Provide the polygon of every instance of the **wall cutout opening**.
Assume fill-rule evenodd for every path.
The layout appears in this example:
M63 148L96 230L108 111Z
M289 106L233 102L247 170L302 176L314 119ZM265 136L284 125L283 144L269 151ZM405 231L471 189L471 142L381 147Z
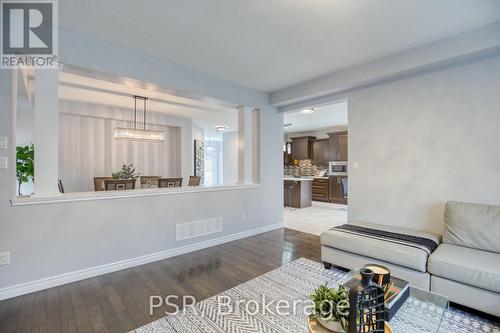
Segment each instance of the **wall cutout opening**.
M54 196L63 193L158 189L174 187L201 187L237 185L239 177L239 150L241 146L259 146L258 118L252 118L245 126L251 129L248 143L241 143L239 136L239 106L200 97L192 98L153 84L64 65L61 71L53 71L49 77L40 71L21 71L17 78L16 143L21 153L26 150L25 155L34 147L34 174L16 178L16 195L21 197L40 196ZM144 128L162 140L154 140L128 135L127 140L120 140L115 137L117 128L124 131ZM258 161L260 150L252 151L247 160ZM252 183L258 183L257 171L243 170L251 175ZM253 164L252 168L259 168L259 164ZM133 96L141 96L140 101Z

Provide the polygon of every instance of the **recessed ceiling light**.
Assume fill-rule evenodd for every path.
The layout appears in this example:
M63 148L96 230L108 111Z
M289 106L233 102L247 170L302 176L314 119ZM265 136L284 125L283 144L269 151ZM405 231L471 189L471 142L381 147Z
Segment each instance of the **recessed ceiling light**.
M222 132L227 130L228 128L228 126L223 125L219 125L215 127L216 131L218 132Z
M311 114L315 112L314 108L309 108L311 109L304 109L300 111L300 113L305 115L307 114Z

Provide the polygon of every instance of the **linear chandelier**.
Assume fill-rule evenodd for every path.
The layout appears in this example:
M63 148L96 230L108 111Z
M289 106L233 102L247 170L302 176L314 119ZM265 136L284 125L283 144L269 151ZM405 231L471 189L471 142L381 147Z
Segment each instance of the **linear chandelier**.
M146 127L146 103L148 98L146 97L134 95L134 129L118 127L114 128L114 140L131 140L135 141L158 142L165 141L165 131L147 130ZM137 101L138 99L142 100L144 105L143 116L144 117L143 124L144 122L143 129L137 129Z

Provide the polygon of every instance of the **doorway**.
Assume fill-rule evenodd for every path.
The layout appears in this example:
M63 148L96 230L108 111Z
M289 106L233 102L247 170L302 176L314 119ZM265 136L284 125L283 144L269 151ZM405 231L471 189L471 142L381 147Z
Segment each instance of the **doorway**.
M330 104L307 108L284 114L283 160L284 188L284 227L318 235L335 226L347 223L349 193L348 176L348 130L347 101L341 101Z

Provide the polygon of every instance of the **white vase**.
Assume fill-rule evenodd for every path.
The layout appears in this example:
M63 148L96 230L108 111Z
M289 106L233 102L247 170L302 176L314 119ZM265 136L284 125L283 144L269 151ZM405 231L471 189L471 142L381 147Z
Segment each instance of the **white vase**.
M340 323L341 322L335 321L327 321L320 318L317 318L318 322L324 327L334 332L342 333L345 332Z

